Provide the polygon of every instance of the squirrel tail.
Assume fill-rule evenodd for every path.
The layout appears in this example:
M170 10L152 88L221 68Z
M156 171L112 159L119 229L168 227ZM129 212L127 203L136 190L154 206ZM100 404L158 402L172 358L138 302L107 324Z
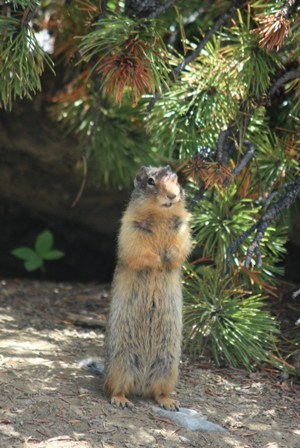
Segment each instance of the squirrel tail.
M89 359L85 359L79 362L79 367L86 370L95 375L103 376L105 371L104 364L100 359L94 358L87 358Z

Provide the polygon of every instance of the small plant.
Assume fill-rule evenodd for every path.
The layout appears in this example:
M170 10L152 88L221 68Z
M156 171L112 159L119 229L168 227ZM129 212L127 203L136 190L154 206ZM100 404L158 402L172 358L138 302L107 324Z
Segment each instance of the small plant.
M54 240L52 232L48 230L43 230L37 237L34 244L34 248L26 247L25 246L14 249L11 253L16 257L20 259L24 262L24 268L29 272L34 271L38 269L43 269L44 265L44 261L57 260L64 256L64 252L53 248L53 244Z

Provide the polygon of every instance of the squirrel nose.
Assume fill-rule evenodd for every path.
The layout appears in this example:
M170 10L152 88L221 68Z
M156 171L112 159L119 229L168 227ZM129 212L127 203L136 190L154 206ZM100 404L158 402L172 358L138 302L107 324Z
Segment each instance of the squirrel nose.
M173 194L169 193L170 194L167 194L168 199L172 200L175 199L176 195L177 194Z

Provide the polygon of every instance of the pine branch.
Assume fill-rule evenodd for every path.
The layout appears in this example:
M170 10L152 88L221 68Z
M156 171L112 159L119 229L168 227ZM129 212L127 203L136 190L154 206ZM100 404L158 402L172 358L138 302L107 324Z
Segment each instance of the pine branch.
M233 5L229 8L227 12L220 17L214 24L211 29L206 32L203 38L199 43L196 48L185 57L181 63L176 66L173 70L173 76L169 78L173 83L176 82L177 77L178 77L187 65L197 58L200 53L204 48L212 36L230 19L237 9L239 9L245 2L245 0L241 0L237 1L232 1ZM167 89L164 85L160 92L157 92L156 91L147 108L147 113L149 114L153 108L156 102Z
M264 208L267 209L275 197L278 197L279 193L278 191L274 191L269 194L270 195L266 198L267 199L263 198L262 202L264 202Z
M288 34L290 24L289 17L292 13L297 3L296 0L287 0L281 10L277 13L268 15L260 16L255 19L258 23L259 27L251 32L258 34L260 38L258 43L260 47L265 48L268 53L271 49L279 50L283 46L285 39Z
M297 289L297 290L292 293L292 298L295 299L299 296L300 296L300 288Z
M226 129L221 131L219 135L216 151L213 158L221 165L227 165L230 154L234 146L234 138L237 133L237 130L235 126L231 126ZM251 109L246 116L246 121L244 124L244 134L257 107L266 104L270 104L272 96L276 93L277 89L287 82L300 77L300 71L292 70L287 72L275 81L267 93L261 96L256 103L256 106L251 108ZM233 170L223 183L224 187L228 185L232 178L236 177L242 170L253 158L255 151L254 145L250 142L245 141L244 144L247 148L247 150L240 162ZM240 237L242 238L237 240L236 246L232 244L226 259L226 263L228 266L230 256L249 235L248 231ZM204 187L200 187L199 192L198 191L191 201L191 208L195 208L197 204L197 200L199 201L202 199L205 189ZM255 251L258 261L258 266L261 266L261 257L257 243L252 248L251 246L252 256ZM245 115L244 104L240 108L240 113ZM257 227L252 225L250 235ZM256 223L258 227L260 222Z
M285 16L287 18L291 15L295 8L297 4L297 1L295 0L287 0L284 5L281 11Z
M204 185L201 185L195 194L190 201L189 205L188 206L189 211L192 212L198 204L203 197L205 192L205 188Z
M269 91L266 98L261 98L261 104L268 104L271 98L281 86L287 82L295 79L300 78L300 71L298 70L292 70L283 74L280 78L276 80L269 90Z
M175 67L173 71L176 78L180 75L184 68L197 58L200 53L204 48L210 39L221 27L223 25L230 19L237 9L239 9L245 2L245 0L240 1L236 1L232 2L233 4L226 13L221 16L214 24L211 29L206 32L204 37L194 50L188 54L180 64Z
M245 261L245 266L248 270L250 267L251 259L254 252L260 254L259 247L260 242L264 235L266 230L272 221L285 209L289 208L295 201L300 194L300 180L299 180L293 184L291 188L281 200L268 209L258 222L256 235L253 241L250 245L248 249ZM259 263L257 267L260 267Z
M92 22L93 24L96 23L97 23L97 24L94 29L97 30L102 25L97 22L100 22L101 20L102 19L106 17L107 7L107 0L101 0L101 4L100 9L101 12L95 16Z
M182 23L186 31L188 27L189 27L193 25L203 13L205 11L205 7L202 5L199 9L195 11L190 15L187 17L183 17L182 19ZM175 47L176 42L179 34L180 34L180 31L177 27L175 30L170 33L170 36L168 42L168 46L173 47Z
M239 164L235 167L231 173L231 177L229 177L224 181L223 186L226 186L231 180L233 178L239 174L242 170L252 159L255 153L255 149L254 145L250 142L246 141L248 142L244 142L244 145L248 148L246 152L242 158Z
M231 244L227 250L226 263L226 269L227 267L225 274L227 271L229 267L230 269L231 263L231 257L232 255L245 240L256 230L258 226L258 222L256 222L248 229L242 234Z
M273 83L268 92L263 94L256 100L255 105L251 107L247 112L245 109L245 103L243 103L239 110L240 114L245 116L243 134L245 134L249 126L252 117L257 108L263 106L270 106L272 98L276 92L281 86L287 82L295 79L300 78L300 71L296 70L292 70L285 73ZM233 125L230 129L234 129ZM222 148L219 150L222 151ZM229 134L227 137L229 138ZM221 132L227 132L226 131Z
M128 17L133 18L141 17L148 18L151 14L155 13L157 9L161 7L160 2L159 0L126 0L125 3L125 13Z
M27 7L24 12L21 20L20 27L28 26L30 21L31 21L35 14L37 9L37 5L32 11L30 8L31 7Z
M99 16L98 15L98 19L104 18L106 16L107 4L107 0L101 0L101 12Z
M226 264L227 268L230 267L231 263L230 257L247 238L256 230L256 234L247 251L244 265L248 270L254 253L257 257L257 266L260 267L262 263L260 250L259 248L260 242L264 236L265 233L271 222L284 210L290 207L295 201L300 194L300 180L297 180L295 183L287 185L283 188L288 188L288 192L279 201L272 206L268 208L258 221L255 223L234 241L230 246L227 251Z
M275 81L266 94L261 95L259 99L256 101L256 105L251 107L246 116L244 124L244 134L245 134L254 113L257 107L269 105L271 104L271 99L280 87L287 82L295 79L300 78L300 71L292 70L285 73ZM234 137L237 133L237 128L232 125L226 129L221 131L219 135L217 147L217 161L222 164L226 164L227 162L229 149L233 147L228 143L234 141ZM252 158L254 154L254 146L250 143L244 143L247 145L251 145L240 163L240 168L236 167L232 174L233 178L241 171ZM245 103L243 103L239 110L239 113L245 115L244 107ZM229 178L225 183L226 186L230 180Z
M233 135L235 130L236 129L232 126L220 132L217 145L216 158L217 162L221 164L227 165L228 163L230 149L232 148L233 142Z
M155 11L148 16L148 19L152 19L156 18L168 9L174 5L176 0L167 0L164 4L157 8L156 11Z

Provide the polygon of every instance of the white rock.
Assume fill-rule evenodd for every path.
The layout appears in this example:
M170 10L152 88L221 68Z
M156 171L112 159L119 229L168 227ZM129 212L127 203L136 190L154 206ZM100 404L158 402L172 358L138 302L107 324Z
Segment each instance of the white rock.
M168 411L159 407L153 406L152 409L153 411L163 417L175 422L177 425L185 428L192 431L215 432L226 432L226 430L221 426L208 421L206 417L202 416L194 410L186 408L179 408L179 411Z

